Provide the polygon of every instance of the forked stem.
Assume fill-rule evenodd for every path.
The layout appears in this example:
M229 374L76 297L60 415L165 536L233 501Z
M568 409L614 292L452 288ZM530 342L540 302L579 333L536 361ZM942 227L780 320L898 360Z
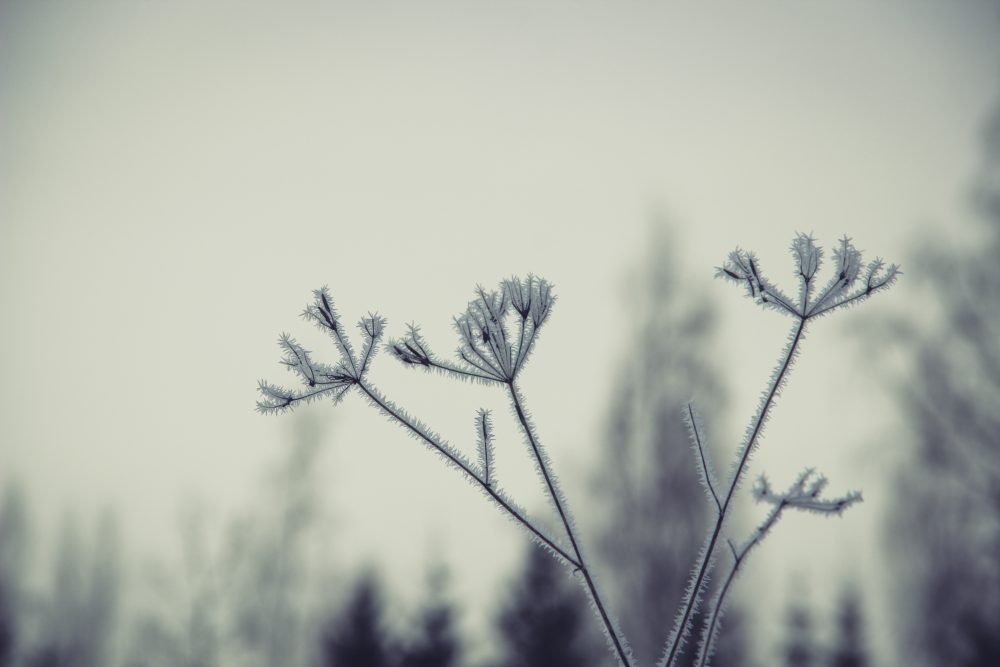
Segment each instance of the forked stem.
M532 450L533 456L546 484L547 490L570 541L577 563L576 568L583 576L589 594L601 618L619 660L624 667L631 667L631 662L623 640L618 633L606 610L578 543L555 482L550 473L540 449L537 438L522 406L514 380L507 382L510 396L522 429Z
M660 663L661 667L672 667L681 652L681 648L702 591L725 521L728 517L728 510L747 464L783 382L788 373L799 344L803 337L808 318L801 317L786 353L779 365L768 389L765 400L757 415L723 500L710 536L697 570L690 592L678 621L670 646Z
M359 381L357 385L378 408L405 428L438 451L494 499L499 506L555 553L575 568L583 567L579 560L568 553L539 529L490 484L482 478L464 462L455 456L434 437L418 425L409 420L385 401L376 391L365 382Z

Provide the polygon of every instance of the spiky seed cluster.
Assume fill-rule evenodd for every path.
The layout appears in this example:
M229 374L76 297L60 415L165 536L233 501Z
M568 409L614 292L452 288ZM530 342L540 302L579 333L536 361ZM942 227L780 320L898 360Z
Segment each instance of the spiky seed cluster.
M819 497L829 481L825 476L817 475L814 469L810 468L802 472L792 485L783 493L775 492L765 476L761 475L753 487L753 496L759 502L823 514L840 514L851 505L862 501L862 493L854 491L833 499L824 499Z
M802 472L785 492L775 492L765 477L761 474L752 491L756 500L772 505L764 520L750 536L738 547L730 540L726 540L734 560L711 602L700 640L695 665L699 667L707 667L714 651L714 646L728 594L731 586L751 550L761 543L778 522L786 510L795 509L829 515L839 515L849 506L861 501L861 493L851 492L835 499L821 499L820 495L828 483L825 477L816 475L814 470L810 468Z
M825 314L842 307L853 305L890 286L901 274L898 264L887 265L878 257L863 268L862 253L853 245L848 237L843 237L833 252L834 272L828 284L815 296L815 277L823 262L823 250L810 235L800 234L792 241L791 248L800 285L798 303L794 302L765 277L754 254L738 248L731 252L726 262L717 269L717 276L744 285L749 296L763 306L774 308L801 319L808 319Z
M407 336L400 340L393 339L389 344L390 351L401 361L406 364L417 365L422 365L428 367L432 366L431 357L431 353L426 348L422 338L419 332L419 328L410 323Z
M277 386L262 380L258 384L258 391L264 398L257 402L257 410L263 413L280 413L292 408L297 404L310 402L324 396L332 396L336 402L341 400L346 392L362 380L370 367L370 363L384 334L385 320L377 314L370 314L359 321L358 325L364 341L361 355L356 355L342 327L328 290L324 288L314 291L314 302L303 311L302 316L330 335L342 357L336 365L331 366L313 361L309 352L288 335L283 333L279 340L279 345L284 352L282 363L300 379L305 388L296 390Z
M483 483L488 487L492 487L494 483L493 463L494 456L493 430L490 410L480 409L476 417L476 426L478 461Z
M454 325L459 335L460 342L455 363L439 359L432 353L416 327L411 325L408 334L401 339L390 341L389 350L403 363L488 382L508 383L513 381L531 353L538 333L548 317L555 299L548 281L529 275L526 279L512 278L502 281L498 290L488 292L481 287L477 288L476 295L463 313L454 318Z

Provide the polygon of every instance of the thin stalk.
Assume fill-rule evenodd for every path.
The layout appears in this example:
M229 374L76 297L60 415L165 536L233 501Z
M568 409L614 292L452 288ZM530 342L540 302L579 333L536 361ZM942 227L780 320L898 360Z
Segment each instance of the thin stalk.
M357 381L357 385L382 411L447 458L497 502L499 506L560 557L575 568L583 568L578 557L574 557L545 535L526 517L522 514L463 461L455 456L435 438L407 419L383 400L376 391L363 381Z
M538 441L522 407L514 381L510 379L508 387L512 402L523 431L531 447L537 465L545 482L551 499L558 513L571 544L578 563L576 568L583 576L589 594L611 639L618 658L624 667L632 667L623 640L618 635L602 601L582 553L553 479L542 455Z
M709 658L711 651L711 645L720 616L720 612L726 595L734 579L742 558L742 554L731 569L720 591L719 596L712 610L709 623L705 631L705 646L702 650L697 667L707 667Z
M799 322L791 343L782 361L780 362L773 380L767 391L766 399L754 422L746 445L741 454L713 528L706 548L698 565L698 570L670 646L664 658L660 663L663 667L672 667L680 654L684 636L690 623L707 576L728 512L729 507L735 495L736 489L748 463L749 457L755 446L784 379L788 373L798 346L801 341L808 318L802 317Z
M740 567L751 549L761 542L773 525L777 522L785 508L785 504L781 503L773 509L764 523L751 540L738 551L733 549L734 562L722 586L714 599L709 615L709 621L704 631L702 644L697 662L697 667L708 667L711 652L726 597Z

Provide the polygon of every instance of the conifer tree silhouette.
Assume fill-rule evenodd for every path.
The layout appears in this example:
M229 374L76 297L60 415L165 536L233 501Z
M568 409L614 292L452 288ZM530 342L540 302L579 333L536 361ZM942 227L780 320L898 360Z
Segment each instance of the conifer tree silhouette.
M830 667L868 667L870 663L865 635L865 622L861 596L857 588L849 586L842 591L836 615L836 634L831 652L829 663Z
M115 618L118 600L119 567L117 528L112 515L105 513L97 523L92 540L84 540L77 519L68 515L64 520L59 541L52 589L45 604L42 636L30 652L27 663L30 667L101 667L108 662L116 628Z
M28 538L28 517L22 489L16 482L8 481L5 486L0 505L0 667L7 667L16 663L22 638L21 630L23 612L24 584L26 577Z
M785 636L782 651L783 667L819 667L818 659L819 653L816 641L812 612L803 600L793 600L788 603L786 610Z
M538 549L529 549L526 554L522 573L513 585L511 594L496 618L496 630L501 656L495 667L584 667L604 665L607 660L598 640L588 633L590 626L586 599L555 560L548 554Z
M430 572L426 599L413 624L417 634L404 644L400 657L400 667L455 667L461 663L462 655L462 646L457 627L454 607L447 594L447 570L439 563Z
M382 595L376 574L369 571L360 576L346 605L330 620L322 631L321 644L321 667L394 667L392 642L386 633L384 625Z

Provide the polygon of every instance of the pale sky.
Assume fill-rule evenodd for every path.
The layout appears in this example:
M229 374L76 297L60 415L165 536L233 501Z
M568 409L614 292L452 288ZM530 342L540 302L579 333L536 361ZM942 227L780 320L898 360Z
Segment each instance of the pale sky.
M811 231L828 246L845 232L871 254L897 259L929 229L959 230L968 218L966 194L978 160L978 134L1000 91L1000 10L995 2L770 3L444 2L428 3L102 1L96 3L0 1L0 296L4 326L0 357L0 474L23 478L38 512L50 523L68 506L84 512L112 504L136 555L151 554L175 542L178 506L196 496L223 516L251 502L263 468L277 459L293 430L291 418L264 418L253 412L256 379L286 380L274 340L286 329L321 353L323 338L297 318L313 289L326 283L349 321L376 309L388 317L390 334L417 320L438 352L455 346L449 318L463 309L474 285L532 271L555 282L560 302L525 376L524 389L570 498L581 492L603 420L610 375L628 333L623 278L641 255L650 218L664 216L677 226L684 280L715 295L728 314L718 353L731 371L731 418L710 430L735 447L791 324L740 299L739 291L712 279L712 270L736 244L756 250L775 279L792 275L786 248L795 231ZM338 523L336 563L383 559L395 581L414 574L393 555L406 548L425 555L440 541L465 591L483 596L513 564L524 537L432 455L353 396L342 405L309 408L331 427L323 463L329 508ZM883 300L816 324L756 463L778 481L814 464L831 475L831 489L863 487L870 502L809 533L809 552L797 546L808 521L789 520L759 555L745 585L773 591L770 604L783 604L786 574L826 549L825 568L859 549L876 561L879 486L891 457L878 447L893 423L877 384L838 341L872 309L907 307L906 282ZM509 416L501 395L413 374L383 356L372 375L380 387L457 443L470 442L472 417L481 404ZM511 460L508 486L537 508L530 466ZM524 458L513 424L497 424L501 457ZM864 403L857 396L862 380L874 386ZM842 408L855 415L841 437Z

